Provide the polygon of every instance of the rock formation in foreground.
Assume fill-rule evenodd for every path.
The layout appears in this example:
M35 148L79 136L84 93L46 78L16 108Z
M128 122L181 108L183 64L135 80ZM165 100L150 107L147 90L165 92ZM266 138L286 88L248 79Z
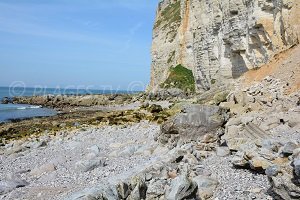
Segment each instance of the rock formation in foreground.
M170 84L170 76L174 77L171 69L177 66L181 66L193 72L196 91L200 92L225 83L240 76L248 70L257 68L264 64L268 63L276 54L285 50L299 43L300 35L300 8L299 1L292 0L202 0L164 0L159 3L156 20L153 30L151 81L149 87L149 91L156 91L160 88L178 87L178 81L176 79ZM185 87L179 89L185 89Z

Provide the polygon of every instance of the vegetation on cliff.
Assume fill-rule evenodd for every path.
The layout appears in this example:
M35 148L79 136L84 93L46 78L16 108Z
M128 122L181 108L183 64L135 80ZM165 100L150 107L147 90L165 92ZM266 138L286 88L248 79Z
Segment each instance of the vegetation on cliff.
M187 92L195 92L195 81L192 70L191 71L180 64L175 67L170 69L170 73L168 77L164 83L162 84L161 85L162 88L178 88L183 90Z
M167 27L171 27L174 23L174 25L178 26L178 23L179 25L181 21L180 6L180 1L178 1L174 3L169 5L161 12L161 16L160 17L156 22L154 26L154 29L163 25L162 29L163 28L164 29Z

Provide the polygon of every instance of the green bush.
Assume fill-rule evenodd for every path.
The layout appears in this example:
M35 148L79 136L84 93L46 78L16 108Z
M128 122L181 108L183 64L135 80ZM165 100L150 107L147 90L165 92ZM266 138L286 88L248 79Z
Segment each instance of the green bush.
M161 85L162 88L178 88L183 90L184 91L193 93L194 91L195 93L195 80L192 71L184 67L180 64L175 67L170 69L170 73L166 81L163 83Z

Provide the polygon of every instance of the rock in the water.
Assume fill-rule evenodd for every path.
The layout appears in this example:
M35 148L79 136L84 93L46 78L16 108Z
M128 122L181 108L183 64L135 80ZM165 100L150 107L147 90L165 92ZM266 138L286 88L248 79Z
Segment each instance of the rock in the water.
M189 179L184 175L182 175L172 180L171 187L166 196L166 199L169 200L181 200L185 199L194 198L196 197L197 188L197 184Z

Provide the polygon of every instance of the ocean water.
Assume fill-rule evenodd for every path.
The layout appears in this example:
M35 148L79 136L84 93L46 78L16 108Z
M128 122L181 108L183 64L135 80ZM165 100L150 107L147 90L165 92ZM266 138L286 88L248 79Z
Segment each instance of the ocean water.
M62 94L71 95L95 94L105 94L126 93L134 93L137 91L129 91L131 92L126 91L106 90L95 90L73 89L47 88L21 88L16 87L12 88L6 87L0 87L0 101L5 97L9 97L11 98L15 96L35 96L51 94L56 95ZM42 106L37 106L21 104L0 104L0 122L5 122L17 119L20 119L36 117L52 116L57 114L56 110L40 107Z

